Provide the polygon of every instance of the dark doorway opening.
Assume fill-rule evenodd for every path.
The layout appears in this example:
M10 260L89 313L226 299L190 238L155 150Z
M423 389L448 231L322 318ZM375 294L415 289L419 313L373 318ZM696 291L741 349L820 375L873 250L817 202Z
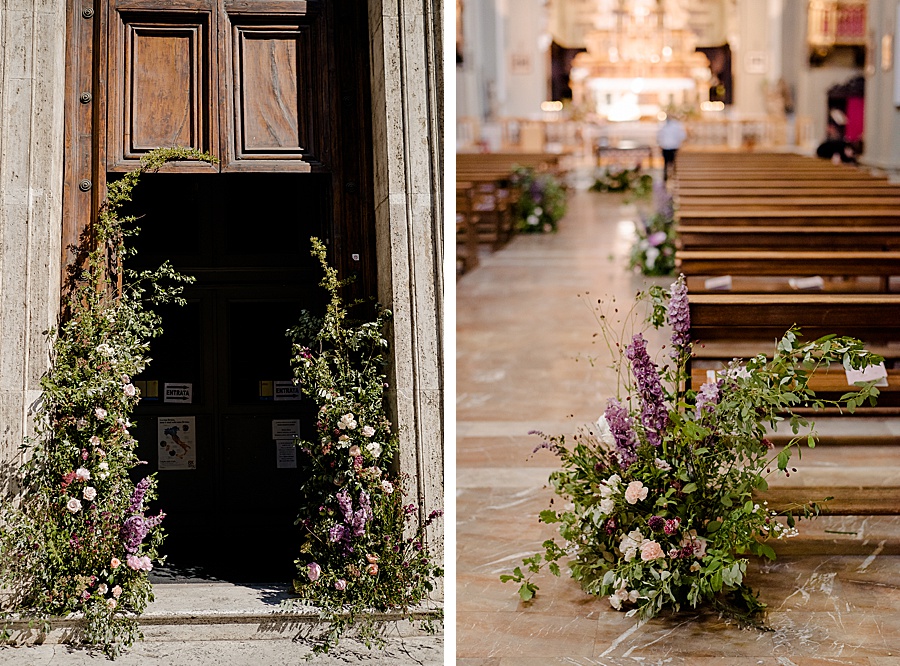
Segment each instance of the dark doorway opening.
M284 332L296 323L302 309L317 311L323 306L319 268L310 254L309 236L326 237L332 227L330 174L234 173L230 174L154 174L144 176L126 213L138 216L141 232L132 242L139 252L128 265L137 269L155 267L168 260L176 269L197 279L184 290L185 306L168 305L160 309L164 334L151 343L149 365L135 381L143 396L133 418L139 457L148 464L135 469L135 481L149 472L156 472L160 498L151 509L164 511L166 567L239 583L290 581L299 544L296 520L302 459L292 466L292 456L303 456L290 442L292 427L308 438L314 429L314 406L291 389L290 342Z

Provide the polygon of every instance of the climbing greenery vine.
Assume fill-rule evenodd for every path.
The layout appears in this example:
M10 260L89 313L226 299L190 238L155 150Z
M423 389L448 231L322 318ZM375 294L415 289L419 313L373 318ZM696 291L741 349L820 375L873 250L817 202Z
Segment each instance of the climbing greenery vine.
M134 218L120 215L141 175L176 160L214 161L213 156L182 148L165 148L146 154L138 168L109 184L108 193L94 224L83 235L64 290L61 325L48 333L51 341L50 368L41 380L42 396L33 407L34 433L22 446L24 460L17 479L20 491L16 500L4 499L0 515L4 528L0 536L0 606L4 618L28 617L42 620L75 614L83 615L82 642L99 647L112 658L141 635L135 619L154 597L148 578L163 538L163 514L146 516L146 504L154 498L155 479L147 474L136 485L130 477L139 465L129 418L140 397L131 379L147 366L150 340L161 333L161 322L153 307L168 302L184 303L179 296L183 285L192 281L166 263L155 270L136 271L125 268L125 260L136 252L126 240L138 232Z
M422 516L418 506L404 498L404 479L395 472L399 440L385 412L384 394L388 386L385 373L387 343L383 331L391 313L380 308L372 321L353 322L339 292L347 283L337 278L337 271L328 265L325 245L313 237L312 253L320 262L325 275L320 284L331 295L323 319L303 311L299 325L288 332L294 341L292 364L297 384L318 406L315 439L298 441L305 470L298 523L304 532L294 588L300 598L319 605L326 627L312 654L329 651L351 625L368 645L380 642L377 613L399 609L408 619L421 619L427 629L434 614L417 615L442 573L426 543L426 529L443 514L439 509Z

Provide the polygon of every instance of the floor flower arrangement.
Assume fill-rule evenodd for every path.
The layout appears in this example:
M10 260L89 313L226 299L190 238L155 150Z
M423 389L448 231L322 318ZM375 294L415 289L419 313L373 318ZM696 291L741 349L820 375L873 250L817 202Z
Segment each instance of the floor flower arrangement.
M621 395L610 399L597 423L580 431L570 443L564 436L545 437L538 449L548 449L557 455L560 469L550 475L552 487L565 503L565 508L542 511L540 521L558 526L560 540L547 540L541 551L500 579L519 583L520 599L530 601L538 590L534 577L545 566L558 577L562 560L587 593L607 597L611 606L647 621L665 609L679 610L707 604L747 624L762 626L765 606L744 581L750 556L777 557L771 542L797 535L795 519L819 514L819 503L800 504L778 514L755 494L767 489L771 474L791 474L790 455L802 444L815 445L814 425L791 411L799 405L837 405L850 411L867 402L874 403L878 391L871 381L833 401L820 398L807 385L811 374L833 365L857 369L882 360L853 338L829 336L806 342L795 328L786 332L769 359L761 354L745 362L734 361L713 379L695 389L686 386L692 347L687 290L682 276L667 290L657 286L637 298L649 307L648 323L658 328L667 322L672 330L671 347L654 362L641 331L625 341L615 322L618 304L601 305L596 309L603 334L611 348L624 350L613 363L620 376ZM787 419L796 437L778 451L767 438L767 428ZM636 309L622 316L623 330L633 330Z
M662 276L671 275L675 269L676 237L673 199L663 183L656 183L653 188L653 201L654 211L650 216L641 215L635 226L636 239L632 247L629 259L629 269L634 269L647 276Z
M643 198L649 195L653 186L653 178L638 165L632 168L617 166L610 167L598 172L595 182L590 189L599 192L626 193L635 198Z
M406 496L405 479L396 472L399 441L385 410L387 340L382 336L391 313L380 308L372 321L353 322L339 294L346 283L327 262L325 245L313 237L313 256L318 259L325 274L321 284L331 296L323 319L305 311L298 326L290 332L294 341L293 365L297 384L317 404L316 440L298 442L303 463L308 473L300 489L301 509L297 522L303 527L303 542L296 563L298 570L293 587L301 599L311 601L321 608L326 628L312 654L327 652L351 626L369 644L379 641L377 615L387 611L397 611L431 629L431 621L439 615L434 608L426 612L420 607L428 598L442 572L428 539L428 529L443 513L439 508L426 513Z
M524 233L547 233L556 231L559 220L566 214L566 194L565 187L554 175L547 173L538 173L532 168L518 167L514 170L511 184L518 194L513 207L513 213L517 221L517 230Z

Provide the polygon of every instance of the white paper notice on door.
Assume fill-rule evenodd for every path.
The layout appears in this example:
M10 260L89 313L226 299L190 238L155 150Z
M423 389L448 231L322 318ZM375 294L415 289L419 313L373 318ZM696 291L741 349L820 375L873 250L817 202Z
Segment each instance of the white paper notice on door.
M293 440L276 440L276 449L277 469L297 468L297 447Z
M883 362L879 364L870 366L862 370L845 369L848 384L852 386L857 382L868 382L876 380L875 387L888 387L887 375L887 371Z
M158 426L158 467L159 471L170 470L191 470L196 469L196 443L195 416L180 416L178 417L160 417L157 422Z
M274 419L272 422L272 439L277 441L280 440L292 439L300 436L300 423L299 419Z

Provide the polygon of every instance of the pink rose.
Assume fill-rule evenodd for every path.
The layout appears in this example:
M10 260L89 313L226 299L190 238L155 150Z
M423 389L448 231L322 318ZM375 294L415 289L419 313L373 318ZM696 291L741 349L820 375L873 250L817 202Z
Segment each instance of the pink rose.
M80 501L76 498L70 498L66 504L66 508L72 513L77 513L81 510L82 506Z
M108 605L109 610L113 610L116 608L117 604L117 600L114 598L110 598L106 600L107 607Z
M112 588L112 593L113 597L118 598L119 598L123 591L121 587L117 585Z
M115 570L116 569L121 565L121 561L118 558L114 557L110 560L110 564L111 568Z
M102 420L106 418L108 414L107 410L101 407L99 407L95 409L95 414L96 418Z
M646 499L649 490L639 481L631 481L627 487L625 493L625 499L630 504L636 504L638 501Z
M140 565L140 569L148 572L152 570L152 562L148 556L144 556L139 559Z
M83 492L83 498L89 501L93 501L97 496L97 492L95 488L91 487L86 487Z
M352 445L349 451L349 455L353 458L355 458L361 455L361 450L359 446L357 445Z
M373 554L366 554L366 560L371 564L377 563L379 561L379 557L377 555Z
M124 385L123 390L127 397L133 397L136 393L136 389L134 385L130 383Z
M308 571L308 575L311 582L318 580L321 574L321 569L320 565L315 562L312 562L307 565Z
M362 435L368 438L372 437L375 433L375 429L371 426L367 425L362 428Z
M133 570L137 571L142 569L142 563L140 558L133 554L127 556L126 561L127 566Z
M648 561L664 557L665 555L659 543L652 541L647 541L640 545L641 557L642 561Z
M377 575L379 569L377 564L376 563L372 563L367 566L366 570L369 574L373 576Z
M339 579L335 582L334 586L336 590L341 591L345 590L347 586L347 581L343 579Z

